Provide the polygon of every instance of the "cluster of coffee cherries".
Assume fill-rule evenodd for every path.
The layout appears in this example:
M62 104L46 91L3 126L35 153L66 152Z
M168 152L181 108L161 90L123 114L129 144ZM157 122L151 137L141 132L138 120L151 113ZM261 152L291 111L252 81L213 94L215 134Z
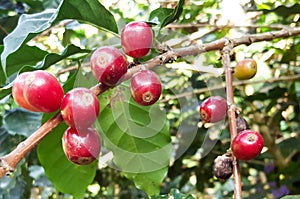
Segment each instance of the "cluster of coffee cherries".
M249 129L247 121L242 117L237 115L236 121L237 131L237 135L233 139L231 143L231 152L219 156L215 159L214 163L213 174L218 178L224 180L229 178L232 174L232 158L231 153L236 157L239 160L247 161L256 158L261 152L264 145L264 140L260 133L256 131ZM203 123L216 123L221 121L225 119L227 114L228 108L227 101L223 97L219 96L210 96L201 103L199 112ZM255 76L257 69L257 65L254 59L245 59L238 62L235 68L234 75L237 79L241 80L245 80L250 79Z
M58 80L52 75L46 71L38 70L37 71L25 72L18 75L14 82L12 89L12 94L15 101L18 105L30 111L49 113L59 110L64 121L69 126L62 136L62 144L63 150L67 158L72 162L76 164L83 165L89 164L96 160L100 153L101 149L101 139L99 134L93 126L98 117L100 109L100 104L96 95L89 89L82 87L74 88L65 94L63 89ZM121 43L123 51L111 46L104 46L100 47L93 52L90 59L91 70L95 78L102 84L112 87L118 84L126 73L129 65L125 55L127 55L133 58L140 58L148 54L152 46L153 35L151 27L146 22L131 22L125 26L121 33ZM159 98L161 94L162 88L160 80L157 74L150 70L142 69L131 78L130 89L132 98L139 104L145 106L154 104Z

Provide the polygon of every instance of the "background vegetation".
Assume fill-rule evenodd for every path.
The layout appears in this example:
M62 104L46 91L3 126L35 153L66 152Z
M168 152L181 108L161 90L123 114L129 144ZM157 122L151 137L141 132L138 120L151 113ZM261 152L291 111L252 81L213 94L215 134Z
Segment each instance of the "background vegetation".
M120 46L120 39L118 35L127 22L142 20L160 24L153 26L156 38L154 47L150 54L139 61L143 62L158 55L166 44L172 48L211 42L223 37L235 38L244 35L284 29L288 30L299 25L300 13L300 3L295 0L243 0L239 1L221 0L198 1L194 0L181 1L163 0L159 1L129 0L99 1L72 1L46 0L42 1L28 0L13 1L7 0L0 0L0 49L3 70L0 70L0 110L1 114L0 141L0 154L4 155L10 152L23 140L33 133L50 115L29 112L17 107L11 96L11 83L18 72L41 69L49 71L57 77L64 86L65 91L77 86L91 87L97 83L90 79L89 58L90 52L99 46L108 45ZM188 56L154 69L159 75L163 83L164 90L161 100L155 107L164 113L161 119L163 123L162 134L169 136L172 144L172 152L169 166L141 176L120 171L111 166L109 160L111 148L104 145L100 162L86 167L70 167L65 159L59 159L62 155L60 138L66 126L62 123L34 150L19 163L15 172L0 179L0 198L141 198L148 198L149 193L154 198L166 198L171 195L175 198L233 198L233 178L221 182L212 175L212 165L215 158L226 152L230 145L227 122L212 126L202 125L198 111L199 104L210 95L225 95L223 71L219 51L213 51L194 56ZM233 50L232 65L243 58L252 57L258 62L258 73L252 80L243 82L235 80L235 100L242 116L248 121L250 128L259 131L265 138L265 147L262 153L257 159L240 163L244 198L279 198L285 195L299 195L300 173L300 112L299 108L300 86L300 56L300 37L292 37L287 39L275 39L271 41L238 46ZM107 99L116 94L117 89L128 88L125 84L100 96L102 111L99 117L99 126L103 129L110 127L100 118L106 118L112 114L103 108L109 104ZM132 116L136 122L140 114L150 110L136 111L136 105L131 105ZM120 154L115 157L120 162L127 158ZM15 40L7 35L18 34L20 40ZM100 135L109 137L109 133L102 132ZM142 147L143 143L132 141ZM148 123L147 119L142 119L142 123ZM67 180L61 181L61 175ZM160 186L158 194L156 185ZM161 147L167 143L161 142ZM129 141L125 146L133 143Z

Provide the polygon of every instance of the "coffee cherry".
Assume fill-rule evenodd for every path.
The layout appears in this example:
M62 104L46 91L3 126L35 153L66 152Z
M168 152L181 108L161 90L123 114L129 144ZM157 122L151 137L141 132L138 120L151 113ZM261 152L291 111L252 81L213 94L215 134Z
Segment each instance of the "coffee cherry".
M83 165L89 164L96 160L100 152L101 147L101 143L99 134L98 134L97 130L91 127L86 129L77 130L73 128L69 127L64 133L62 138L62 142L63 150L67 158L72 162L76 164Z
M234 71L234 75L237 79L241 80L245 80L250 79L256 75L257 69L257 64L255 60L248 58L250 59L245 59L238 62L236 66Z
M26 73L17 79L15 87L13 92L13 96L15 96L16 102L21 104L19 105L23 107L33 111L49 113L56 111L60 107L61 101L64 95L64 92L60 84L56 78L49 73L45 71L34 71Z
M257 132L252 130L245 130L243 131L242 131L238 134L236 136L233 140L231 146L231 148L232 152L237 159L242 160L249 160L254 158L258 156L260 153L264 145L264 141L262 136Z
M212 96L204 100L200 106L200 117L201 117L203 122L206 123L213 123L218 122L226 118L228 108L227 101L223 98L219 96Z
M219 156L214 160L213 171L214 176L221 180L225 180L229 178L232 175L233 171L232 156L229 154L224 154L220 156Z
M134 75L131 79L130 87L131 93L131 95L136 102L141 105L146 106L154 104L159 98L161 94L162 90L161 82L157 74L154 72L150 70L141 70L141 71Z
M249 129L249 127L247 121L242 117L238 116L236 119L236 123L237 131L238 133L244 130Z
M153 37L152 31L150 26L145 22L131 22L126 25L123 29L121 33L121 44L123 49L126 54L134 58L139 58L144 56L149 52L152 45Z
M122 52L118 49L113 47L105 46L106 47L101 47L96 50L92 55L90 59L90 63L92 72L95 77L99 82L108 86L114 86L127 71L128 62L127 62L126 58Z
M31 105L28 101L27 102L24 95L24 91L25 81L26 77L31 73L29 72L25 72L16 77L16 78L14 81L12 88L12 95L16 103L21 107L30 111L39 112L39 110Z
M64 120L68 125L76 129L79 129L86 128L92 125L98 117L100 105L97 96L90 90L86 88L75 88L68 92L63 99L61 105L61 113Z

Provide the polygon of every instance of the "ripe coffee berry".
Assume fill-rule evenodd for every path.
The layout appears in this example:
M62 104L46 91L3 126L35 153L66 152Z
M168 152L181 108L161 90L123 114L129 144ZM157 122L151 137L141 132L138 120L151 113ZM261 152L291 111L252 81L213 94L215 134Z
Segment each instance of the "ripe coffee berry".
M99 82L108 86L114 86L127 71L128 62L127 62L126 58L122 52L118 49L113 47L105 46L106 47L101 47L96 50L95 50L90 59L90 63L92 72L95 77Z
M214 160L213 171L214 176L221 180L225 180L229 178L232 175L233 171L232 156L229 154L224 154L220 156L219 156Z
M85 129L77 130L73 128L69 127L64 133L62 138L62 142L63 150L67 158L72 162L76 164L83 165L89 164L96 160L100 152L101 148L101 142L100 137L96 129L92 128L92 127Z
M60 107L61 101L64 95L64 92L60 84L56 78L49 73L45 71L34 71L32 72L28 72L23 75L20 75L16 80L13 90L13 95L17 103L24 108L28 109L28 110L48 113L56 111Z
M25 98L24 93L24 89L25 81L26 77L31 73L29 72L25 72L17 76L17 77L14 81L12 89L12 95L16 103L21 107L30 111L39 112L39 110L30 104Z
M234 138L232 142L231 147L232 152L237 159L242 160L250 160L256 157L260 154L262 149L264 145L264 141L262 136L258 132L251 130L245 130L243 131L242 131Z
M90 90L86 88L75 88L68 92L63 99L61 105L61 113L64 120L68 125L76 129L79 129L86 128L92 125L98 117L100 106L97 96Z
M131 22L126 25L123 29L121 33L121 44L123 49L126 54L134 58L139 58L144 56L150 51L152 44L153 40L153 36L151 28L146 22Z
M130 87L131 93L131 95L136 102L141 105L146 106L154 104L159 98L161 94L162 90L161 82L157 74L154 72L150 70L141 70L141 71L134 75L131 79Z
M250 59L245 59L238 62L236 66L234 71L234 75L237 79L241 80L245 80L250 79L256 75L257 71L257 64L255 60L248 58Z
M200 117L201 117L203 122L206 123L213 123L218 122L226 118L228 108L227 101L223 98L219 96L211 96L203 101L200 106Z

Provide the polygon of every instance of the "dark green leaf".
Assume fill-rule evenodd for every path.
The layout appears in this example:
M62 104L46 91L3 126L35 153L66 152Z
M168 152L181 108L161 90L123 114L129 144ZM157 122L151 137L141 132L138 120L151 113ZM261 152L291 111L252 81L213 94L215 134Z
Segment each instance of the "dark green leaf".
M11 75L20 71L21 69L24 73L26 71L30 71L40 69L46 69L52 65L75 54L82 53L88 53L91 51L86 49L82 49L72 44L71 44L66 47L62 53L58 54L52 53L48 53L45 51L43 51L36 47L32 47L25 45L24 45L17 51L7 58L7 75ZM7 89L13 85L8 85L5 87L7 91ZM0 88L0 96L1 98L1 93L2 91Z
M296 61L298 53L297 54L295 47L294 49L294 45L291 49L285 51L283 54L281 61L282 63L286 63L289 64L291 60L292 61Z
M102 138L106 147L114 153L114 162L118 168L119 168L140 187L150 195L154 194L159 192L159 186L161 183L163 178L167 172L167 167L169 163L171 148L171 143L168 124L165 113L161 111L157 104L149 107L143 107L136 104L130 97L130 91L128 85L124 84L114 89L109 106L103 107L99 117L98 123L102 132Z
M264 14L269 14L267 13L275 12L276 14L286 18L287 17L294 14L298 14L300 9L300 4L294 4L293 6L289 6L281 5L277 7L274 9L269 10L265 9L262 10Z
M23 44L31 39L36 35L49 28L53 22L53 17L56 11L56 10L52 9L50 10L46 10L40 13L32 14L26 14L22 15L19 19L18 25L8 36L4 38L4 50L1 55L1 58L2 66L5 72L6 72L6 64L8 56L12 53L18 50Z
M124 172L125 177L135 182L136 187L147 192L147 194L151 196L154 195L159 194L161 183L164 179L165 178L168 171L168 167L165 167L158 170L153 171L149 172L133 173L128 173Z
M290 196L285 196L280 199L299 199L300 197L300 195L288 195Z
M19 50L7 57L6 73L8 77L9 76L19 71L22 67L27 65L32 66L36 64L44 58L48 53L48 52L42 50L37 47L34 46L22 45Z
M9 134L16 135L22 135L27 137L33 133L34 131L40 127L41 123L42 114L40 113L31 112L20 108L16 108L10 110L4 114L3 119L3 127L7 130Z
M78 0L64 0L58 9L58 12L57 17L55 20L56 22L59 21L66 19L75 19L91 24L100 28L103 28L110 31L117 33L118 29L113 15L101 4L100 4L98 0L84 0L86 1Z
M109 11L96 0L83 1L81 0L64 0L57 9L48 9L40 13L32 14L25 14L21 16L19 20L18 25L12 33L7 36L4 40L4 50L1 57L2 66L6 72L6 64L8 56L16 51L25 43L31 39L38 34L52 26L54 24L62 20L67 19L76 19L99 27L100 28L106 29L114 32L118 32L117 26L113 16Z
M157 20L160 24L159 23L160 28L162 28L178 19L182 12L185 1L184 0L180 0L177 5L174 9L160 8L159 8L155 10L150 13L149 21L157 22Z
M154 10L150 13L149 20L149 21L155 23L162 24L166 18L172 14L173 10L174 9L168 8L158 8Z
M3 44L3 40L7 34L11 32L16 27L19 17L20 16L7 16L3 18L0 18L0 25L2 28L0 30L0 44Z
M61 54L57 54L53 53L47 54L44 58L42 62L35 66L33 66L37 69L45 69L58 62L72 55L79 53L88 53L91 51L86 49L81 49L81 48L76 46L72 44L71 44L67 46Z
M6 81L6 74L4 72L1 62L0 63L0 68L1 66L0 71L0 86L4 86ZM2 45L0 45L0 54L3 52L4 46ZM1 92L0 90L0 94L1 96Z

